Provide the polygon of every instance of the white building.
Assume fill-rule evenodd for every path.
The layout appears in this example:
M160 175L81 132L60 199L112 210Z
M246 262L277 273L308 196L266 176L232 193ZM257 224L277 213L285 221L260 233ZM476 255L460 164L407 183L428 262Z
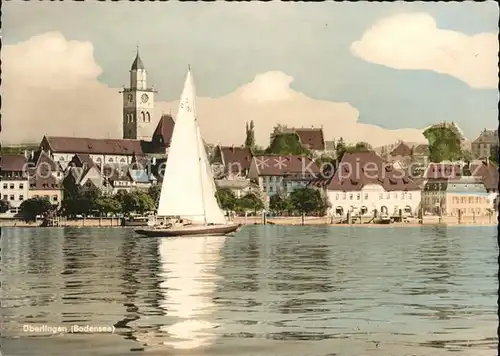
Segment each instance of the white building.
M9 203L11 209L8 213L14 214L18 212L19 208L23 201L28 199L29 181L27 171L27 158L23 155L2 155L0 162L0 174L1 178L0 187L0 199Z
M401 171L394 168L391 163L385 162L374 152L358 152L354 153L345 153L341 163L333 176L328 182L326 186L327 197L331 205L328 215L339 216L346 216L348 211L358 214L371 216L375 213L381 214L398 215L400 210L407 214L417 215L421 200L421 191L417 185Z

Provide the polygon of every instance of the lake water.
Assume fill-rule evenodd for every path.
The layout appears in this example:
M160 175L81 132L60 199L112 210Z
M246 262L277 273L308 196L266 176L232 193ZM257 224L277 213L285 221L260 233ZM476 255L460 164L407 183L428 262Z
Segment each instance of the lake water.
M404 228L247 226L234 236L163 239L140 239L129 229L2 229L2 352L4 356L163 355L245 356L424 355L495 355L496 346L497 249L495 227L426 227ZM99 333L69 333L72 325L104 327ZM49 327L68 328L52 333ZM114 333L105 329L115 325Z

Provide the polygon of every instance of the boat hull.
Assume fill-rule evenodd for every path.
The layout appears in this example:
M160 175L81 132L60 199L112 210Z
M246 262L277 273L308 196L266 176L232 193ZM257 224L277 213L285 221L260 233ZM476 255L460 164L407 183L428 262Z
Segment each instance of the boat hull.
M136 229L135 232L140 235L147 237L168 237L191 236L222 236L236 231L240 228L241 224L227 224L225 225L210 225L206 226L202 225L189 225L181 227L163 228Z

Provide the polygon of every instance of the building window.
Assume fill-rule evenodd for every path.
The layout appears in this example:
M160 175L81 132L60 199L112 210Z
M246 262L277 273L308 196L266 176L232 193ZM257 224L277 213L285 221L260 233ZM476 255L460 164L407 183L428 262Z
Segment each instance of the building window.
M24 200L24 196L23 195L19 195L19 200L22 201Z
M408 199L410 199L411 201L412 197L411 193L408 193Z
M336 198L334 199L339 200L339 195L337 192L336 197Z
M147 112L146 113L147 122L149 123L151 119L150 118L150 114L151 113Z
M359 193L357 193L357 200L360 200L361 198L361 194Z
M113 163L113 159L111 158L109 158L108 161L109 163Z
M10 199L11 201L15 200L15 196L12 194L11 196L10 194Z
M365 193L364 198L366 200L368 200L368 195L369 194Z
M14 185L12 182L10 185L10 189L14 189Z
M3 185L3 189L8 189L8 184L4 183Z
M346 200L346 193L343 193L342 198L342 200Z
M125 163L126 161L123 157L120 161L121 163Z
M3 200L6 200L4 201L8 200L8 195L3 195Z
M353 194L351 194L353 193L349 194L349 200L353 200Z
M58 201L58 196L56 195L55 194L52 198L53 201L56 202Z
M387 199L390 199L390 193L387 193Z
M22 183L19 184L19 189L23 189L24 188L24 184Z

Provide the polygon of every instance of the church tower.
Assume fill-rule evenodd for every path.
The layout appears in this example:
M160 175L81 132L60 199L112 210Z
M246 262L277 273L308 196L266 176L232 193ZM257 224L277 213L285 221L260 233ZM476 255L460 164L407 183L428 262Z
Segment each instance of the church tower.
M123 138L126 139L150 140L155 127L153 118L154 112L154 97L155 91L147 86L147 72L141 59L139 53L139 49L137 49L136 57L130 69L130 84L128 88L124 88L121 92L123 95Z

